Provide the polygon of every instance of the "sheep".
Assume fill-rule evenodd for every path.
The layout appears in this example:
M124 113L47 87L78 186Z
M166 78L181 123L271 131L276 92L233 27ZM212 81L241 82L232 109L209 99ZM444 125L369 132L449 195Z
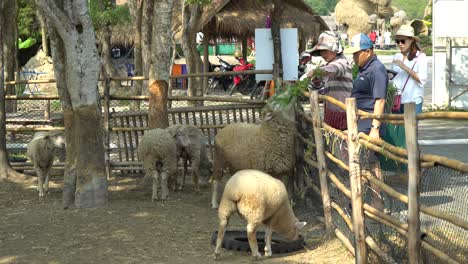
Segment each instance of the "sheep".
M141 139L137 150L138 156L143 162L144 168L147 176L153 176L152 201L159 200L159 198L163 201L167 199L169 194L168 185L168 180L172 180L174 184L177 171L177 145L185 147L189 145L189 139L184 135L177 133L173 135L166 129L155 128L145 132ZM161 189L161 195L159 195L159 186Z
M232 214L237 211L240 216L247 221L247 231L248 239L253 259L259 259L261 256L258 250L258 246L256 236L256 230L261 224L265 225L265 256L272 256L271 245L272 231L277 232L286 239L291 240L297 240L299 236L298 230L306 225L306 222L299 222L294 213L289 203L288 196L285 186L281 181L267 174L257 170L241 170L234 174L228 181L225 187L218 212L219 225L214 256L216 261L220 256L222 243L226 227Z
M178 189L183 189L185 182L185 177L187 173L187 161L190 161L191 165L191 172L192 178L194 185L194 189L197 194L200 193L199 186L199 176L205 177L209 177L212 172L212 164L207 155L206 144L206 139L202 131L194 126L190 125L173 125L168 128L169 132L174 135L177 132L183 134L190 140L190 144L186 147L178 146L178 159L182 158L184 166L183 176L182 183Z
M66 142L63 131L49 131L47 132L38 132L34 134L33 139L29 143L27 147L27 155L33 164L34 170L36 171L38 180L37 189L39 197L43 197L44 193L48 193L49 177L49 173L54 161L55 153L56 148L61 149L65 148Z
M282 179L284 183L288 182L288 175L292 175L295 167L295 98L286 106L281 107L275 104L271 103L266 106L266 113L261 124L233 123L228 125L219 131L215 138L215 146L213 160L213 174L211 178L212 186L212 199L211 204L214 209L218 207L217 196L218 198L218 182L222 177L225 168L229 168L231 175L236 172L243 169L256 169L270 174L277 178Z

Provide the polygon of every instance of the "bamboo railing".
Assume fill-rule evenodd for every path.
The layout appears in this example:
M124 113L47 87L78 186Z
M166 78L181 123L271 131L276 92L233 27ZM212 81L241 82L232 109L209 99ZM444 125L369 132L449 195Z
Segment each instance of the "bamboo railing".
M351 191L330 170L326 171L327 179L339 190L352 201L354 209L362 210L365 216L391 228L408 239L408 254L411 264L421 260L419 254L419 247L423 248L445 263L459 263L441 250L436 248L420 236L419 225L419 218L420 212L446 221L468 231L468 221L452 214L419 204L419 187L420 177L418 168L441 166L447 167L464 173L468 172L468 164L441 156L420 154L417 149L417 142L414 135L407 135L407 145L411 145L408 150L393 146L382 140L372 138L362 133L352 132L348 123L348 131L344 132L333 128L322 122L318 128L315 124L315 119L303 112L299 115L315 129L321 132L327 131L348 142L348 150L350 146L351 139L355 140L361 147L376 151L389 158L410 166L410 190L407 196L398 192L369 173L363 173L361 177L374 184L393 198L404 203L409 204L410 214L406 223L399 220L386 213L356 199L354 193L359 194L360 190L353 183L353 177L351 177ZM463 112L451 113L426 113L416 115L409 105L406 115L372 115L358 110L355 114L349 112L350 106L346 109L345 105L332 98L325 96L317 96L316 102L318 105L318 99L333 103L348 111L348 122L355 116L361 119L376 118L386 123L405 124L408 133L416 133L416 120L425 119L445 119L468 120L468 113ZM366 246L370 249L384 262L392 263L392 259L386 258L385 254L373 249L372 241L363 233L364 229L362 222L354 213L352 220L344 214L338 204L331 202L331 206L343 220L348 228L353 231L355 238L355 248L337 227L334 231L336 235L343 243L356 257L356 263L367 263L367 256L362 256L366 251ZM316 151L316 157L319 157L319 151L324 153L327 159L346 171L356 171L349 167L357 165L350 158L349 162L350 166L326 150L319 150L317 142L313 143L302 135L298 135L298 140ZM307 157L303 159L305 163L319 171L325 170L321 160L314 161ZM309 182L309 187L322 196L323 191ZM311 103L311 114L316 110L313 102ZM304 95L315 97L308 93ZM408 125L413 122L413 126Z

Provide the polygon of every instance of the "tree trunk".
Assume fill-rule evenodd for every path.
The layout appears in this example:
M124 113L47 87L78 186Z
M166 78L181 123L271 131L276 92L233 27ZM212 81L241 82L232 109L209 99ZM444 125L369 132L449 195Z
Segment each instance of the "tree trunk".
M110 24L105 28L101 29L102 34L100 38L99 37L99 41L101 48L101 63L106 73L106 76L110 77L114 77L119 76L118 72L115 68L112 62L111 55L111 44L110 46L112 32L110 28ZM111 84L111 90L112 88L115 92L116 91L121 87L120 82L121 81L112 81Z
M281 49L280 28L281 22L281 17L284 10L283 4L281 0L274 0L274 6L271 17L272 21L271 32L273 41L274 59L274 75L273 77L277 88L281 88L281 68L282 68Z
M3 42L5 34L5 26L6 20L0 19L0 39L0 181L7 180L16 182L25 180L27 178L23 175L18 173L11 168L8 157L8 153L6 147L6 110L5 99L4 74L4 70L6 59L4 56ZM12 2L0 1L0 14L4 14L6 7Z
M50 49L48 41L47 28L45 18L38 9L36 13L40 24L41 29L42 45L42 49L44 53L48 56L50 56Z
M74 1L36 0L37 6L45 16L48 27L57 86L64 113L65 127L65 132L67 143L63 195L63 202L64 208L74 205L79 208L102 206L107 202L107 180L105 174L104 149L102 133L102 123L99 94L97 87L100 66L98 53L95 42L95 33L88 9L87 1Z
M143 69L142 46L142 30L143 8L143 0L133 0L129 2L130 4L130 9L133 21L135 21L134 25L135 29L134 44L134 61L135 69L134 76L143 76ZM143 87L143 81L136 81L134 84L135 90L136 95L142 95ZM137 106L136 109L138 112L140 109L140 101L136 101Z
M171 42L172 12L174 0L162 0L154 3L152 36L151 51L151 60L149 76L149 83L151 84L157 80L163 80L169 83L170 71L169 73L171 57L170 48L171 50Z
M144 0L143 2L142 13L141 36L141 45L143 73L144 77L149 78L149 74L151 61L152 57L152 40L153 40L152 36L154 16L154 5L155 5L154 1ZM144 81L142 84L144 88L141 93L148 95L149 84L153 82Z
M5 3L4 9L1 15L0 19L4 20L3 27L4 25L4 34L2 35L3 41L4 60L5 62L4 67L5 73L5 81L14 81L17 67L17 40L18 36L17 29L17 18L18 4L16 0L3 0ZM6 112L16 112L16 102L12 100L6 102ZM11 95L15 95L15 85L6 85L6 94Z
M187 69L188 73L198 73L202 72L202 67L203 63L200 57L200 55L196 47L196 35L199 30L199 26L201 17L201 8L200 4L184 4L185 1L182 0L183 4L183 18L182 41L182 45L186 61ZM189 78L188 87L188 96L202 96L203 92L201 78L197 77Z

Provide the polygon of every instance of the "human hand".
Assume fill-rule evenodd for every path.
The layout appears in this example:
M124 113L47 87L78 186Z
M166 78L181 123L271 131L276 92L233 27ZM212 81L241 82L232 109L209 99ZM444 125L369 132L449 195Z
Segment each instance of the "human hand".
M401 60L393 60L393 64L394 64L399 67L402 68L403 64L403 61Z
M372 138L379 139L380 137L379 129L377 129L371 128L371 130L369 134L370 137Z

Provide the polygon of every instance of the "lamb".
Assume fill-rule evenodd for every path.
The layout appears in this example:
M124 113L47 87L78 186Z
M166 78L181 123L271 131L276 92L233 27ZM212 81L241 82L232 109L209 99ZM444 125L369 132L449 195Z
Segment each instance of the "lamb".
M65 148L66 143L63 131L49 131L47 132L38 132L34 134L33 139L29 143L27 147L27 155L33 164L34 170L36 171L38 180L37 189L39 197L43 197L44 193L48 193L49 177L49 173L54 161L55 153L56 148L61 149Z
M174 135L178 132L186 136L190 140L190 144L186 147L178 146L178 159L182 158L184 166L183 176L182 183L178 189L183 189L185 182L185 177L187 173L187 161L190 161L191 165L191 172L192 178L194 185L194 189L196 193L200 193L199 186L199 176L205 177L209 177L212 172L212 164L207 155L206 144L206 139L202 131L194 126L190 125L173 125L168 128L169 132Z
M286 239L293 240L297 240L299 236L298 231L307 224L298 221L289 203L288 196L285 186L281 181L267 174L257 170L241 170L234 174L228 181L225 187L218 212L219 221L220 221L214 256L216 260L220 257L222 243L226 227L232 214L237 211L240 216L247 221L247 231L248 239L253 259L259 259L261 256L259 252L256 236L256 230L261 224L265 225L265 256L272 256L271 245L272 231L277 232Z
M159 198L163 201L167 199L169 194L168 185L168 180L172 179L172 182L177 182L175 181L177 170L177 145L185 147L189 145L189 139L184 135L177 133L173 135L166 129L161 129L157 128L146 131L141 139L137 150L139 158L143 161L146 176L152 176L153 178L152 201L159 200ZM161 193L159 196L159 188L161 188Z
M286 183L288 180L288 175L292 175L295 167L295 100L291 100L287 106L282 107L271 103L266 106L266 113L261 124L233 123L228 125L219 131L215 139L215 147L213 159L212 192L212 208L217 208L218 204L217 200L218 194L218 182L222 177L225 168L229 168L231 174L243 169L256 169L270 174Z

